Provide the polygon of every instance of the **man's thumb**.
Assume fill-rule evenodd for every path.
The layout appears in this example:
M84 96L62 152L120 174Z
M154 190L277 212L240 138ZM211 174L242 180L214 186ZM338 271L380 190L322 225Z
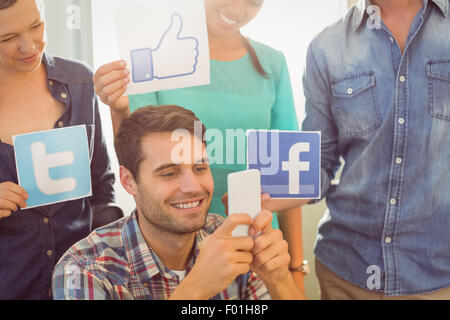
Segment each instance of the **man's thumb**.
M233 231L237 225L251 225L253 222L253 220L249 214L231 214L225 219L223 223L214 233L217 234L225 236L231 236Z

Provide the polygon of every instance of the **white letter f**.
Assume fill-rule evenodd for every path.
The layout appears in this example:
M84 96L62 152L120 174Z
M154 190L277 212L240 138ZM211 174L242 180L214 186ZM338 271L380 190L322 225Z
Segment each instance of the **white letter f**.
M299 155L303 152L310 152L310 143L297 143L290 148L289 153L289 161L282 161L282 171L289 171L289 194L300 194L300 171L309 171L310 163L306 161L299 161Z

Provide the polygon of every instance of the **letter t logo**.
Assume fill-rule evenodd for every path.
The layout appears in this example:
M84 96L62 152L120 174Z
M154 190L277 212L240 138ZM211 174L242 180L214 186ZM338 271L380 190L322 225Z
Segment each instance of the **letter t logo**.
M71 191L75 189L77 183L75 178L66 178L57 180L53 180L50 176L49 171L50 168L69 165L74 162L74 154L70 151L61 152L52 154L47 154L44 142L36 142L31 145L31 152L36 182L37 186L41 192L47 195L52 195Z

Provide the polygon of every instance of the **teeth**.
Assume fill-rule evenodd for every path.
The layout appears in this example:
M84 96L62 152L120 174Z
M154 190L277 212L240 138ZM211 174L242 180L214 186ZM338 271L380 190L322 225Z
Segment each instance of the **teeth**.
M226 17L223 13L219 11L219 15L225 23L232 25L236 24L237 22L238 21L232 20Z
M174 204L173 206L180 209L187 209L197 207L200 203L200 201L194 201L196 202L186 203L178 204Z

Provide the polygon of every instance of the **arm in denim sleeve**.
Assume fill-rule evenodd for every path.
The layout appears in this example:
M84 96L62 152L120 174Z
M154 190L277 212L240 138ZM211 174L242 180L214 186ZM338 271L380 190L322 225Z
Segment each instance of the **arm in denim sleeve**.
M322 198L327 196L333 189L331 182L334 177L339 165L338 130L331 110L332 100L331 84L328 74L326 61L324 57L316 56L314 52L314 41L308 49L306 66L303 78L303 84L306 103L305 107L306 117L303 123L302 130L307 131L321 131L321 184Z
M94 149L91 164L91 169L92 189L93 195L91 199L91 203L93 207L98 207L100 206L114 203L115 199L113 186L115 179L113 172L112 172L105 140L102 129L102 125L99 112L97 96L95 99L94 108L95 124Z

